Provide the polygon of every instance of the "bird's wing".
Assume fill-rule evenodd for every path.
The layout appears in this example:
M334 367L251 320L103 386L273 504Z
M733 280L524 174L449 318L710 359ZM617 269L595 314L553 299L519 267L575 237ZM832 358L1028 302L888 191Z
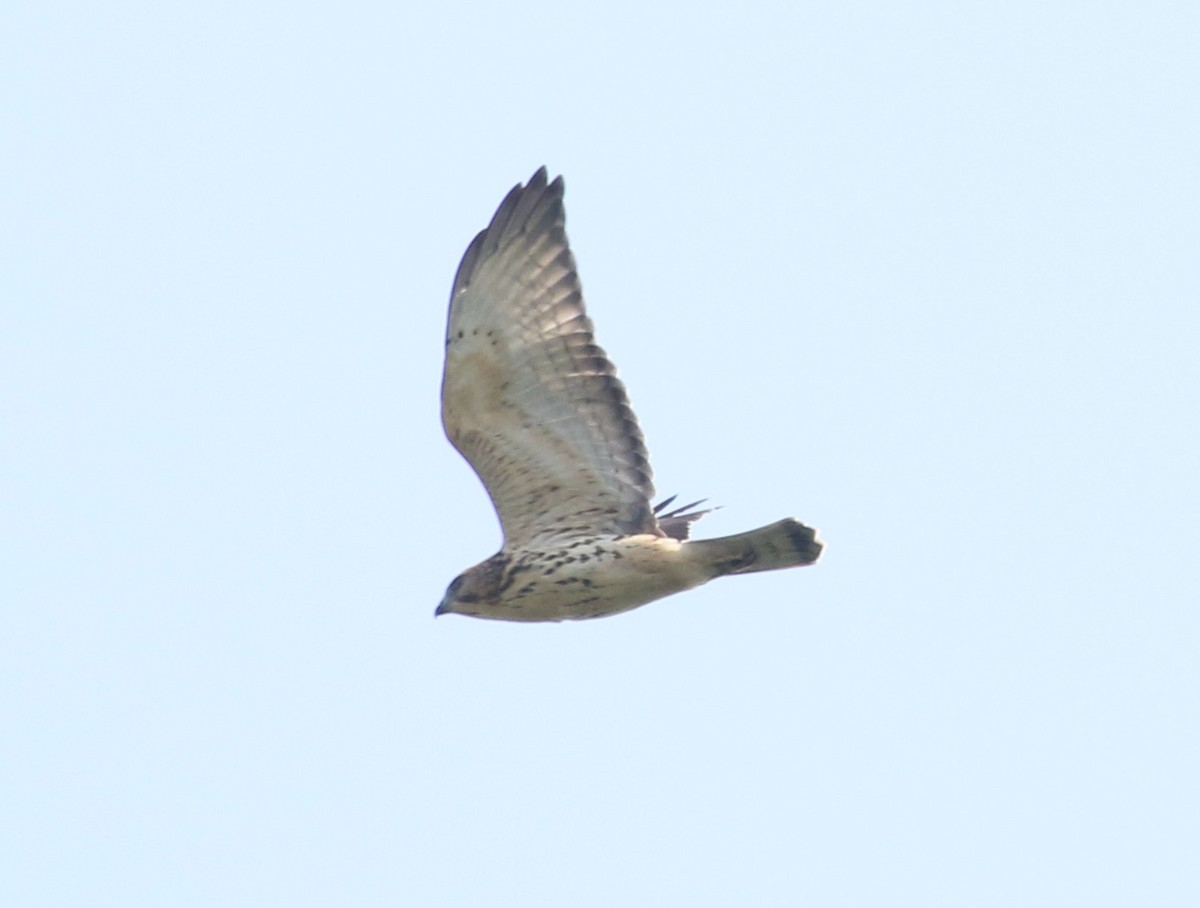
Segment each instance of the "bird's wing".
M561 176L548 184L544 167L524 186L517 185L504 199L490 223L467 248L454 281L449 312L441 411L447 436L477 472L492 497L509 548L545 539L660 532L650 507L653 489L646 448L623 386L606 354L595 342L566 234Z

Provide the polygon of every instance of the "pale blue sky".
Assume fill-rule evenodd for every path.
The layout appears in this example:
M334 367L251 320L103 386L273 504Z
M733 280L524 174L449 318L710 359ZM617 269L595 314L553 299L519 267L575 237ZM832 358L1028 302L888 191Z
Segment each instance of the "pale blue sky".
M18 906L1024 906L1200 905L1197 559L1200 443L1200 14L1192 3L459 4L11 3L0 25L0 503L0 904ZM628 384L663 492L721 503L699 535L731 533L791 515L818 526L829 547L817 568L727 580L607 621L529 627L431 616L449 580L496 548L500 532L481 486L441 434L438 403L445 304L457 259L506 191L543 163L566 178L568 225L597 333Z

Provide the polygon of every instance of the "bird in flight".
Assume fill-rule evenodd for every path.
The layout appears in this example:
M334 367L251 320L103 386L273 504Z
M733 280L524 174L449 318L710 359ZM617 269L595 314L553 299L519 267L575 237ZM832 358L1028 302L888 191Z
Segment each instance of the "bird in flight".
M823 548L813 529L790 518L741 534L706 540L688 540L690 524L708 512L693 505L669 510L673 498L651 507L654 492L646 447L624 390L607 355L596 343L566 233L562 177L548 182L545 167L506 195L489 224L468 246L454 279L448 318L441 415L448 439L475 470L492 498L505 538L499 553L461 574L450 585L436 612L515 621L556 621L610 616L724 576L807 565L816 562Z

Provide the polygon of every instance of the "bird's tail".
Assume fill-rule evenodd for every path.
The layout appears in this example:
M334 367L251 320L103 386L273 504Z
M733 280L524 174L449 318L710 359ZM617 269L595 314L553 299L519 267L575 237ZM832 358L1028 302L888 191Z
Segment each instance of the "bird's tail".
M824 546L816 537L816 530L790 518L741 534L708 540L694 540L685 544L690 553L710 569L713 577L729 574L759 572L813 564L819 557Z

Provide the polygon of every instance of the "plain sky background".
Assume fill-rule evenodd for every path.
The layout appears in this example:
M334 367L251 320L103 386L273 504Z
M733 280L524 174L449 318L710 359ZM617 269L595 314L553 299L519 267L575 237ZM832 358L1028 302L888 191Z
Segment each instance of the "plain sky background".
M0 903L9 906L1171 906L1200 905L1200 627L1196 575L1200 545L1200 10L1194 2L478 3L239 3L6 3L0 28L0 866ZM567 179L568 227L597 334L627 383L651 451L659 491L721 504L697 535L735 533L791 514L820 528L828 550L816 568L726 580L606 621L530 627L432 615L450 579L497 549L500 531L481 485L441 434L438 405L445 306L458 258L507 190L544 163Z

